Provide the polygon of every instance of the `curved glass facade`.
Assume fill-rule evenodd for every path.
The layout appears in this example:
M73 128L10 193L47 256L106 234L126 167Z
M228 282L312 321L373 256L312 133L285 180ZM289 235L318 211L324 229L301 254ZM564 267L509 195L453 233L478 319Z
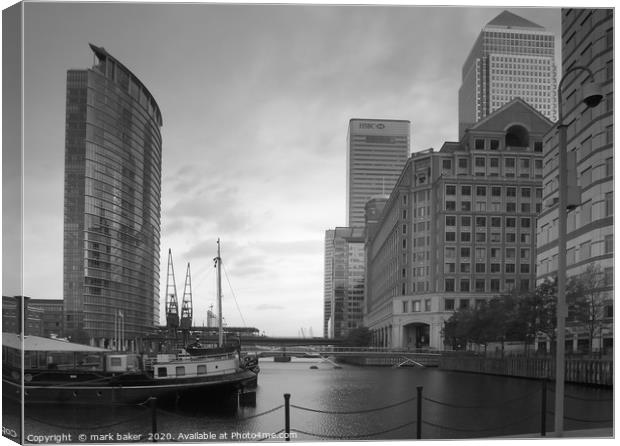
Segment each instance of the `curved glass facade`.
M153 328L159 317L160 218L161 176L161 115L155 100L139 79L103 49L91 45L95 59L93 67L87 70L69 70L67 76L65 178L64 274L65 324L68 334L75 340L95 339L108 345L129 344L129 340L137 340Z

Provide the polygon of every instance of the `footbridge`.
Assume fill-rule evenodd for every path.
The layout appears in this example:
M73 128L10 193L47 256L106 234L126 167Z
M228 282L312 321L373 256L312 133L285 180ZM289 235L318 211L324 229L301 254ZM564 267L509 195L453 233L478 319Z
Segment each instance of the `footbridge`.
M247 343L242 345L242 351L260 357L269 357L280 358L284 357L309 358L319 358L325 360L358 365L371 365L400 367L404 366L435 367L439 365L440 353L426 349L410 350L363 347L308 346L307 345L271 346L252 345Z

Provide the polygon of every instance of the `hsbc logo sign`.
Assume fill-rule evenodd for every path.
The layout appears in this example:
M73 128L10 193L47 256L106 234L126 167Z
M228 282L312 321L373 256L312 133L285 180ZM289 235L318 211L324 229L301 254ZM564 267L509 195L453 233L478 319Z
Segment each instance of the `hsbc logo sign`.
M359 126L360 129L378 129L380 130L385 128L385 125L381 123L360 123Z

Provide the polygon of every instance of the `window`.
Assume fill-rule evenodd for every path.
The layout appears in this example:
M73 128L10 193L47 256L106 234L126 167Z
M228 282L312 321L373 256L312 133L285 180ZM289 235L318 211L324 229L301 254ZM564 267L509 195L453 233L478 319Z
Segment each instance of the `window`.
M120 367L122 364L121 358L119 357L111 357L110 360L110 365L114 367Z
M456 240L456 232L452 231L446 231L445 234L445 241L448 242L455 242Z
M508 273L515 273L516 270L515 265L515 264L510 263L506 263L505 266L505 272Z
M426 299L425 302L425 311L430 312L431 310L431 299Z
M613 215L613 192L609 192L605 194L605 216L609 216Z
M460 256L463 258L469 258L470 256L470 248L468 247L461 247L460 250Z
M460 291L463 292L469 292L470 290L470 283L469 279L460 279ZM461 300L461 305L463 301L464 300ZM463 308L462 305L461 308Z
M461 216L461 226L467 226L467 227L471 226L471 217L469 216Z
M446 185L446 195L456 195L456 186L454 185Z
M484 150L485 146L485 141L482 139L475 139L475 149L478 150Z
M486 196L486 187L484 186L477 186L476 189L476 195L479 196Z
M530 272L530 265L526 263L522 263L521 265L520 263L520 272L523 274L529 274Z
M176 376L185 376L185 367L183 366L177 366L175 370Z
M446 226L456 226L456 216L446 216Z
M478 273L485 273L486 271L486 264L484 263L476 263L475 266L475 272Z
M475 166L478 167L485 167L485 158L483 157L476 157L475 160Z
M490 158L490 167L495 168L499 168L499 158Z
M456 272L455 263L453 262L448 262L444 264L444 273L452 273Z
M420 312L421 310L421 301L419 300L416 300L412 301L412 311L415 312Z
M506 190L506 196L509 197L516 197L516 188L514 187L507 187Z
M492 227L501 227L501 217L490 217L491 228Z
M490 142L490 150L498 150L499 148L499 140L495 139L491 139Z
M486 241L486 233L484 232L477 232L475 236L475 241L478 243L485 243Z
M445 310L447 311L451 311L455 309L455 303L454 299L445 299Z
M504 164L506 168L514 168L515 166L515 158L505 158L505 162Z
M160 377L164 377L167 376L167 368L165 367L158 367L157 371L157 375Z
M475 291L478 292L485 292L485 280L483 279L476 279L475 282Z
M443 159L445 160L442 160L442 166L444 170L451 170L451 160L447 159Z
M468 159L466 158L459 158L458 161L458 167L461 168L466 169L468 166Z
M500 273L501 271L501 264L497 263L491 263L490 268L491 273Z
M520 221L521 227L524 228L529 228L530 226L530 218L521 218Z
M520 282L520 290L523 291L527 291L530 287L530 283L529 279L521 279Z
M501 197L501 187L497 187L493 186L495 187L491 187L491 195L494 197Z
M531 189L529 188L521 188L521 197L524 198L530 198L531 196Z
M613 267L609 267L604 269L604 282L605 286L612 286L613 284Z
M463 242L471 242L471 233L469 232L461 232L460 235L460 241Z
M455 290L455 279L451 278L446 278L444 282L445 290L447 292L454 292Z
M478 216L480 217L476 217L476 227L482 227L482 228L486 227L486 217L482 217Z
M530 160L526 158L527 159L520 159L520 168L523 169L529 169L530 167Z
M499 292L500 290L500 280L498 279L491 279L490 282L490 290L493 292Z
M471 271L471 264L469 263L462 263L464 262L460 263L460 272L463 273L470 273Z
M456 248L454 247L446 247L445 250L445 258L448 259L452 259L456 258Z
M506 243L516 243L516 234L514 233L509 232L507 233L506 234Z
M461 211L463 211L467 212L471 211L471 202L469 201L462 201L461 204Z
M506 227L516 227L516 218L512 217L506 217Z
M604 239L604 245L605 253L610 253L614 251L613 238L613 234L611 235L606 235Z
M464 196L471 196L471 186L466 185L462 185L464 186L461 186L461 195Z
M514 259L516 256L516 249L514 248L506 248L505 251L507 260L508 259Z
M408 301L402 301L402 312L404 313L408 313Z
M456 201L446 201L445 204L446 211L456 211Z
M534 152L542 152L543 150L543 145L542 141L535 141L534 144Z
M501 243L501 233L497 232L491 232L490 237L490 242L493 243Z
M207 373L206 366L207 365L202 364L197 366L197 374L199 375L203 375Z

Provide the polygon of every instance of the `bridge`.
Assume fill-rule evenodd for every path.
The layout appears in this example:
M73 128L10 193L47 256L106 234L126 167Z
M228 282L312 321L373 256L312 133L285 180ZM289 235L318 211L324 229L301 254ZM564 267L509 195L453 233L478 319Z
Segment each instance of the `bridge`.
M246 344L242 344L242 351L261 357L275 357L319 358L329 362L333 361L358 365L408 366L419 366L434 367L438 366L441 353L426 349L409 350L367 347L302 346L304 345L276 347Z

